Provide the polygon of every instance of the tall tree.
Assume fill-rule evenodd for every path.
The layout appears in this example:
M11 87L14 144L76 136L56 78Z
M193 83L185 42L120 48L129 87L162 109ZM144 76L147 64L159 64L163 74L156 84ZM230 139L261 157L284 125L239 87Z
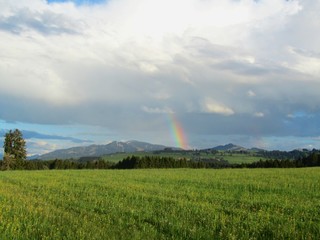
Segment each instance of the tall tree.
M4 149L4 155L3 168L8 170L11 169L19 169L23 168L24 162L26 159L26 143L20 130L17 129L13 131L11 129L9 132L5 134Z

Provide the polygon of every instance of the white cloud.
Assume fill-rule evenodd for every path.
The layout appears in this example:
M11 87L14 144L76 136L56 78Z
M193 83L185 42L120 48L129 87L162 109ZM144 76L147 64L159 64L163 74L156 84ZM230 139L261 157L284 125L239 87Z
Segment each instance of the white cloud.
M140 69L144 72L149 73L154 73L159 70L158 69L156 66L146 62L140 62L139 67L140 65Z
M255 112L254 115L256 117L261 118L265 116L266 115L262 112Z
M250 90L247 92L247 96L250 97L255 97L256 95L256 93L254 91Z
M27 142L28 156L31 156L37 154L44 154L53 151L58 148L63 146L53 143L45 141L29 140Z
M292 54L293 58L290 63L285 63L285 67L291 68L298 71L302 73L313 75L315 77L320 77L320 52L316 53L305 51L301 49L296 49L289 46L288 48L288 52Z
M230 108L226 106L223 104L219 103L216 101L210 98L206 98L203 104L203 110L208 113L212 113L219 114L226 116L233 115L234 113L234 111Z

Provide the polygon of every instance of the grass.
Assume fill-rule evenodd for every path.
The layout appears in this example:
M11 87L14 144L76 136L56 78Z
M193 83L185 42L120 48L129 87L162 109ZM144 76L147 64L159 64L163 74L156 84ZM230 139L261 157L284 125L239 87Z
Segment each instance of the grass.
M320 239L320 168L305 168L303 169L224 169L220 170L200 169L132 170L110 170L22 171L0 172L0 239Z

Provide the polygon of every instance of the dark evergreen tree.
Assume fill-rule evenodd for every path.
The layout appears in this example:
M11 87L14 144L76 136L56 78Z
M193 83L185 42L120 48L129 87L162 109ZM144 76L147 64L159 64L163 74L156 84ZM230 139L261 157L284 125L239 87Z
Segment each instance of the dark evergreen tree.
M26 151L26 143L20 130L17 129L13 131L11 129L9 132L5 134L4 149L3 169L7 170L14 169L21 169L24 167L24 163L26 159L27 152Z

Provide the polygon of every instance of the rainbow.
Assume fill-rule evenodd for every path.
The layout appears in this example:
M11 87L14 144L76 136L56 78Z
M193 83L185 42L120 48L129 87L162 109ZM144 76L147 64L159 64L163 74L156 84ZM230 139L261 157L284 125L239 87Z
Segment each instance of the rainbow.
M188 142L183 130L182 126L178 120L176 118L174 114L169 114L169 121L172 135L177 147L184 149L188 149L189 147Z

